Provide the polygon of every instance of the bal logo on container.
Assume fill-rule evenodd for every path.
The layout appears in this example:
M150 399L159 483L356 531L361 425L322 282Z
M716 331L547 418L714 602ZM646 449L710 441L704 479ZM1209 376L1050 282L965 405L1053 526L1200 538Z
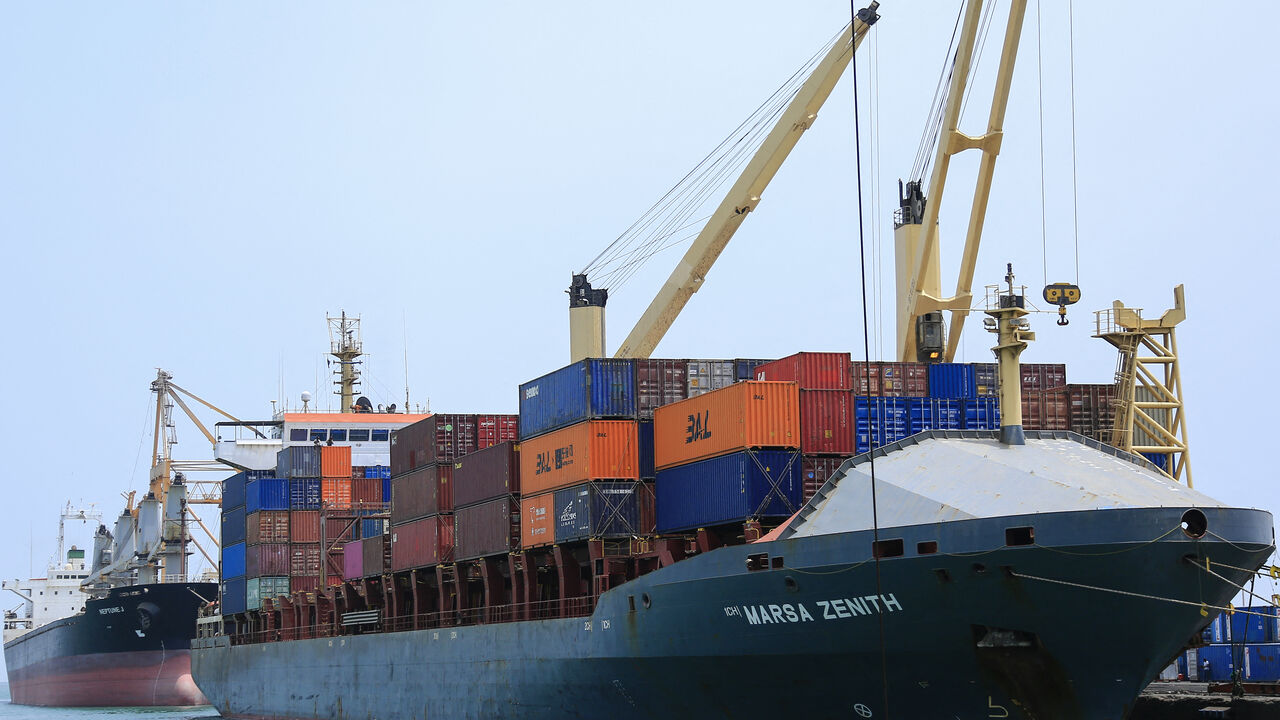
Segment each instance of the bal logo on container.
M688 425L686 431L685 444L690 444L696 441L710 439L712 435L709 425L709 410L699 413L692 413L688 415Z
M540 475L549 472L560 470L573 464L574 451L573 444L565 447L544 451L537 454L537 459L535 475Z

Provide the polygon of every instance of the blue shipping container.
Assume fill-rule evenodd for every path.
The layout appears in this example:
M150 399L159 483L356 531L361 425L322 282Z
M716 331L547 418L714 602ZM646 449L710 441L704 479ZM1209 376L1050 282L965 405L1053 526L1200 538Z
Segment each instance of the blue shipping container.
M1244 675L1246 681L1263 682L1275 682L1280 680L1280 645L1274 644L1248 644L1245 649Z
M321 447L317 445L299 445L283 448L277 455L276 477L293 479L298 478L318 478L322 477L321 460Z
M928 398L908 398L909 403L910 421L909 432L913 434L932 429L962 429L964 425L964 412L963 401L956 399Z
M221 586L220 599L222 615L232 615L246 612L246 579L242 578L225 580Z
M365 467L364 477L367 479L390 479L391 475L389 466L381 465Z
M1198 676L1201 682L1209 681L1218 682L1231 680L1231 674L1235 667L1233 649L1233 645L1211 645L1197 649ZM1203 663L1205 659L1209 659L1209 671L1207 677L1203 676Z
M244 506L227 510L223 510L221 518L222 522L221 529L220 544L225 546L246 541L246 511Z
M1255 607L1239 608L1230 618L1230 641L1234 643L1265 643L1275 640L1271 635L1274 631L1275 617L1274 608Z
M736 381L753 380L755 370L758 366L773 361L762 359L734 359Z
M357 540L380 536L386 533L386 519L363 519L353 527L355 534L352 540Z
M225 510L232 508L245 506L247 476L247 472L239 472L223 480L222 485L222 508Z
M556 514L555 542L560 543L588 539L637 536L647 533L647 529L641 527L643 514L641 507L648 500L641 495L653 492L650 485L634 482L596 482L556 491L554 497L554 510Z
M250 481L259 479L276 477L276 472L275 467L271 469L259 470L251 470L245 471L246 481Z
M1140 454L1148 460L1158 468L1163 471L1167 471L1167 455L1160 453L1142 453Z
M643 420L638 423L638 456L639 478L651 480L655 478L654 441L654 429L652 420Z
M1227 643L1229 639L1227 619L1225 614L1216 615L1205 630L1208 635L1208 641L1212 643Z
M857 396L855 400L855 452L862 453L877 447L900 440L912 434L910 419L910 402L908 398L890 397L871 397Z
M998 430L1000 426L1000 419L998 399L994 397L983 397L974 399L967 399L963 401L965 410L964 429L971 430Z
M382 502L387 503L391 502L391 480L389 476L382 479Z
M788 517L800 508L803 488L801 460L799 452L774 450L740 452L687 464L657 472L656 489L657 532L666 532L687 530L763 517Z
M289 481L277 478L264 478L258 480L250 481L246 486L246 507L248 514L264 510L290 510L289 491Z
M1179 654L1176 662L1177 664L1178 672L1182 679L1190 679L1190 676L1188 672L1188 660L1186 652Z
M288 509L297 510L316 510L320 508L322 497L321 481L317 479L296 479L288 481ZM390 481L384 481L384 495L387 494L387 486Z
M527 439L592 418L624 418L637 417L634 362L630 360L589 359L571 365L519 386L520 438Z
M966 363L936 363L928 365L929 385L929 393L931 397L958 399L977 397L977 384L974 366Z
M246 572L245 544L241 542L236 544L223 547L221 557L221 577L225 579L242 578Z

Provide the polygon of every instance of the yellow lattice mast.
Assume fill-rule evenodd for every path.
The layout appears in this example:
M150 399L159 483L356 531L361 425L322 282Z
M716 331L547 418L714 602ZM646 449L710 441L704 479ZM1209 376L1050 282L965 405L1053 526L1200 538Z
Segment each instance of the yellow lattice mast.
M1115 301L1112 308L1096 312L1096 337L1105 339L1118 349L1117 390L1112 444L1119 448L1163 459L1163 471L1173 479L1186 482L1191 488L1192 479L1175 328L1185 317L1183 285L1174 288L1174 308L1166 311L1156 320L1142 318L1142 309L1125 307L1120 301Z

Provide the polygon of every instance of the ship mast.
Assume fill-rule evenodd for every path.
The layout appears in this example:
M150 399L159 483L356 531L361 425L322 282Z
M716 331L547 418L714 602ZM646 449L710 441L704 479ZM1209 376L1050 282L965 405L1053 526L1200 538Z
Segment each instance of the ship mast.
M327 316L331 345L331 355L338 359L339 367L334 373L340 378L333 383L340 388L335 393L341 397L341 412L348 413L353 411L354 398L359 382L358 358L362 356L362 344L360 326L360 318L347 318L344 310L338 318Z

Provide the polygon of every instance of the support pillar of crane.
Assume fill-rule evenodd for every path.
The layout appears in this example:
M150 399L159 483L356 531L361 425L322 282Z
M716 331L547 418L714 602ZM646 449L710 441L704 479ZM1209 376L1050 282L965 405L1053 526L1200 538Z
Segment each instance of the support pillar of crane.
M994 307L989 307L984 313L989 316L984 324L987 330L998 335L998 345L992 348L997 357L999 378L1000 420L1000 443L1008 445L1025 445L1025 436L1022 424L1022 409L1020 366L1020 354L1035 337L1024 317L1029 312L1025 310L1025 291L1015 290L1013 283L1014 277L1010 263L1005 277L1006 289L1002 292L996 287Z
M585 359L605 357L605 307L608 295L607 289L593 289L585 274L574 274L569 290L571 363Z
M903 184L900 180L899 187L900 205L894 215L895 264L897 287L904 288L908 286L924 241L923 224L926 202L920 182L912 181ZM905 303L898 303L898 327L903 328L914 322L916 332L908 351L916 355L916 360L922 362L939 362L944 348L922 347L919 341L921 320L927 313L920 307L914 320L906 315L907 307ZM924 295L935 298L941 297L941 269L939 244L935 243L930 246L931 258L927 274L917 286Z

